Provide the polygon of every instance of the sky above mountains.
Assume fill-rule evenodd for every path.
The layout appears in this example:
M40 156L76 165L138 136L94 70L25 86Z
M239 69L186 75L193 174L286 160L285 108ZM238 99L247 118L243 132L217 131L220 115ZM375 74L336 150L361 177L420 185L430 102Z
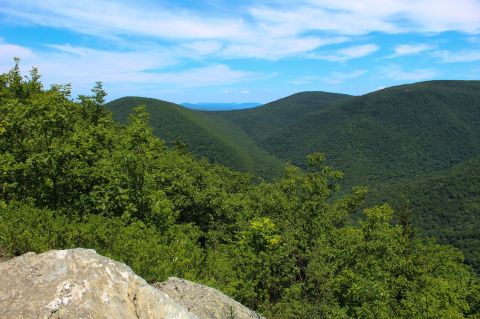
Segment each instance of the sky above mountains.
M0 0L0 73L10 69L14 55L22 58L22 68L26 71L32 66L38 66L46 83L72 83L75 94L87 94L96 80L103 81L109 100L126 95L146 96L177 102L268 102L296 92L316 90L354 94L361 94L392 85L435 79L480 79L480 0L290 0L236 1L232 0L128 1L81 0L73 1L46 0Z

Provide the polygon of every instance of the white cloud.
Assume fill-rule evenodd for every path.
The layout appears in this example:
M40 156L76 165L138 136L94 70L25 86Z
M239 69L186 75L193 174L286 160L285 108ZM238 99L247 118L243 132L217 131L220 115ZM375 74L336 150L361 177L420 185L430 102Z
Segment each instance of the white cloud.
M252 8L250 12L256 21L260 21L264 26L283 34L300 34L311 31L318 31L341 35L359 35L368 33L376 30L391 33L400 31L394 24L380 19L372 19L366 15L352 13L345 10L333 11L321 4L310 4L306 3L300 4L296 3L289 7L272 7L260 6Z
M446 51L442 50L444 51L438 51L433 53L434 57L440 58L440 61L444 63L452 63L469 62L473 62L480 61L480 50L468 50L454 51L456 52L450 51Z
M310 0L309 3L314 7L332 11L340 16L346 15L350 19L363 22L363 25L359 28L363 33L376 31L383 32L417 32L421 33L432 32L457 31L471 33L478 33L480 30L480 2L477 0L459 0L455 1L447 0L364 0L360 1L340 0ZM351 31L349 27L344 27L346 32Z
M340 84L348 80L359 77L367 72L365 71L367 70L355 70L351 72L333 72L323 79L324 82L333 85Z
M217 64L204 67L192 69L180 72L166 73L154 73L142 80L148 82L153 81L153 83L169 85L174 84L180 87L192 87L215 86L229 84L253 79L262 78L261 74L243 71L233 70L228 66L221 64Z
M177 61L167 49L164 53L160 50L142 51L110 52L66 45L49 45L54 51L46 53L33 51L28 48L4 43L0 45L0 59L6 63L0 65L0 72L4 72L10 69L13 64L11 60L12 56L20 56L22 60L22 69L27 70L34 66L38 67L44 76L44 84L64 83L66 74L68 74L68 81L72 83L75 92L88 93L95 80L103 81L107 89L114 96L123 96L141 86L143 91L148 90L157 90L171 87L180 88L187 88L226 85L243 81L259 79L268 75L258 73L233 69L223 64L214 64L177 71L167 72L166 68L176 65ZM8 60L3 58L3 53Z
M393 54L389 56L389 58L400 57L409 55L413 55L421 53L435 48L435 46L427 44L401 44L403 45L399 45L394 48L394 52Z
M288 83L296 85L302 85L309 84L315 81L321 80L323 82L328 84L335 85L340 84L348 80L353 79L359 77L368 71L361 69L359 70L354 70L350 72L333 72L328 75L324 77L314 76L303 76L295 78L287 82Z
M45 26L65 28L76 32L102 36L106 34L121 36L127 34L172 39L227 39L231 37L240 38L249 36L249 28L241 19L212 17L207 15L199 15L183 10L173 10L152 5L146 8L127 1L86 0L76 1L46 0L39 1L31 0L15 1L11 0L4 0L0 12L37 24Z
M292 34L315 30L332 32L337 34L356 35L366 34L372 32L400 33L405 32L417 32L424 33L431 32L458 31L472 33L480 32L480 3L476 0L460 0L456 1L446 0L364 0L360 1L342 0L308 0L306 1L297 1L288 7L283 6L277 7L257 6L251 10L251 14L257 19L271 26Z
M271 60L277 60L281 58L302 54L302 53L311 51L325 45L344 42L346 38L342 37L329 38L307 37L295 38L295 37L275 39L267 36L260 41L254 43L246 42L234 43L225 48L220 54L223 58L255 58Z
M301 76L288 81L286 82L288 83L296 85L301 85L308 84L314 81L319 79L319 77L317 76Z
M125 90L124 95L131 86L138 85L155 90L159 87L212 86L257 79L268 75L234 69L228 66L229 59L249 59L278 60L290 57L321 59L333 62L342 62L369 56L380 50L373 37L363 35L379 32L391 34L411 33L420 34L450 31L464 32L463 39L470 41L470 50L452 51L438 51L431 54L446 63L480 61L480 50L475 50L480 32L480 0L358 0L276 0L247 2L237 7L235 12L227 10L184 10L175 1L83 0L73 1L51 0L0 0L0 15L9 18L8 23L58 28L96 37L85 37L85 43L99 43L98 38L104 41L103 50L64 44L51 45L45 50L32 49L0 40L0 69L5 70L11 66L11 57L18 56L22 57L24 70L31 65L38 66L49 83L72 81L74 88L89 89L94 80L102 80ZM430 68L406 70L396 66L390 66L383 70L383 76L396 81L416 81L435 77L439 72ZM294 84L306 84L316 80L337 84L364 74L365 70L355 70L348 73L332 72L327 79L321 77L299 77L288 82ZM436 49L432 45L411 43L397 45L390 57L412 55ZM341 43L345 46L341 48L327 46ZM179 65L185 69L178 71Z
M400 82L405 81L414 82L426 80L435 78L439 74L437 70L427 68L407 70L407 71L396 65L391 65L383 68L382 73L384 77L391 80Z
M0 45L0 61L7 61L11 62L13 57L18 57L24 59L24 58L28 58L33 56L33 52L28 48L12 44L4 43L3 44L1 40Z
M391 33L460 31L474 34L480 32L480 0L364 0L360 1L336 0L270 1L259 4L238 6L234 14L219 10L186 10L173 3L161 5L154 1L133 2L129 1L85 0L72 1L50 0L1 0L0 12L18 22L64 29L105 38L110 41L114 40L125 48L132 48L142 41L161 41L165 46L181 47L192 55L226 58L248 58L277 59L309 53L323 46L346 41L355 36L378 32ZM357 57L346 52L344 56L329 58L335 62Z
M379 50L378 46L374 44L363 44L365 45L360 45L343 48L329 53L313 53L308 55L308 57L318 59L326 60L336 62L346 61L348 60L355 59L367 56Z
M160 47L155 47L148 50L128 51L119 52L117 51L106 51L68 45L49 45L53 52L36 52L35 55L25 61L24 65L31 64L38 66L43 74L47 74L53 82L58 82L65 78L65 74L67 71L69 80L80 85L88 84L95 80L99 80L107 82L127 81L128 82L140 78L141 73L151 70L156 70L177 64L177 58L170 51Z
M218 41L214 41L210 40L212 41L197 41L186 43L185 43L181 46L189 50L193 51L193 53L204 56L205 55L209 55L217 53L223 48L223 44Z
M346 59L349 59L363 57L372 53L376 52L379 48L377 45L373 44L366 44L364 45L354 46L338 50L338 54Z

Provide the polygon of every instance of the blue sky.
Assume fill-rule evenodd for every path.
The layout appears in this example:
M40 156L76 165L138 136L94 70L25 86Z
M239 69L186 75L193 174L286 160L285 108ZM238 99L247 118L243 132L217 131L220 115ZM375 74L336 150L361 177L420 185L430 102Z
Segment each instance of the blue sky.
M75 94L87 94L96 80L103 81L110 99L128 95L148 96L176 102L268 102L299 91L316 90L347 93L357 95L394 85L434 79L480 79L480 0L292 0L236 1L232 0L128 1L81 0L73 1L46 0L0 0L0 73L12 67L12 56L20 56L25 72L32 66L39 67L45 83L72 83Z

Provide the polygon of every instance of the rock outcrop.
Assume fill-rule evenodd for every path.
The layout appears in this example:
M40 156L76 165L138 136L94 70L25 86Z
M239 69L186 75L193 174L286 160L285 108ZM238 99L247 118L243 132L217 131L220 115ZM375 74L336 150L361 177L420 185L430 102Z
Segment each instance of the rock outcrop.
M164 293L147 284L145 280L138 276L127 266L99 255L94 250L80 249L50 251L40 254L28 253L19 257L0 263L0 318L4 319L33 318L147 318L198 319Z
M0 319L39 318L96 318L177 319L265 319L259 315L215 289L178 278L173 277L162 283L157 283L151 286L143 279L135 274L128 266L99 255L94 250L77 248L69 250L55 250L39 254L29 253L0 263Z
M203 285L179 278L171 277L166 282L152 284L157 288L164 293L168 295L179 304L200 318L219 319L265 319L258 314L217 290Z

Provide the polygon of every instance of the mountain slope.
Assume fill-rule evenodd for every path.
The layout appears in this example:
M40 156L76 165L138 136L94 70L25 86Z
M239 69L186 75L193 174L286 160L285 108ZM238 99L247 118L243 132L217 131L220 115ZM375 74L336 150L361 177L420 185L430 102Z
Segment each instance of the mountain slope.
M273 154L303 166L305 155L315 151L324 151L333 165L346 173L348 185L357 184L366 184L413 176L417 174L438 171L472 158L480 152L480 81L434 81L394 87L331 104L317 112L308 114L291 124L257 141L262 146Z
M135 106L144 104L151 116L151 123L154 133L169 143L180 140L186 143L190 151L200 156L205 156L214 162L224 164L238 170L252 172L260 176L267 177L278 176L283 168L283 162L259 147L251 138L235 125L221 118L210 112L204 112L191 110L175 104L155 99L135 97L124 97L106 104L106 108L113 112L114 119L125 124L129 115Z
M152 124L156 133L168 141L181 138L189 144L193 152L234 168L251 171L264 176L278 174L282 164L269 154L305 166L305 155L319 150L325 153L331 165L345 172L345 190L353 185L367 185L371 190L368 200L373 204L384 200L391 203L397 210L401 208L400 195L411 203L414 224L427 234L439 238L441 242L453 244L463 250L471 264L480 272L480 257L477 252L480 247L479 217L480 151L480 81L431 81L393 87L357 97L319 92L304 92L249 110L215 112L203 112L188 110L177 105L153 99L126 98L115 101L108 105L118 120L124 121L134 105L145 104L152 115Z
M242 128L249 136L258 141L303 117L320 110L334 102L342 101L350 98L350 95L322 92L301 92L275 101L256 108L243 110L232 111L216 112L215 114L228 120Z
M402 211L405 207L411 210L413 224L421 229L424 235L437 237L442 244L452 244L464 252L467 263L472 264L476 271L480 273L480 156L455 166L446 170L419 176L411 180L402 180L373 187L368 200L369 204L383 202L388 202L398 211Z

